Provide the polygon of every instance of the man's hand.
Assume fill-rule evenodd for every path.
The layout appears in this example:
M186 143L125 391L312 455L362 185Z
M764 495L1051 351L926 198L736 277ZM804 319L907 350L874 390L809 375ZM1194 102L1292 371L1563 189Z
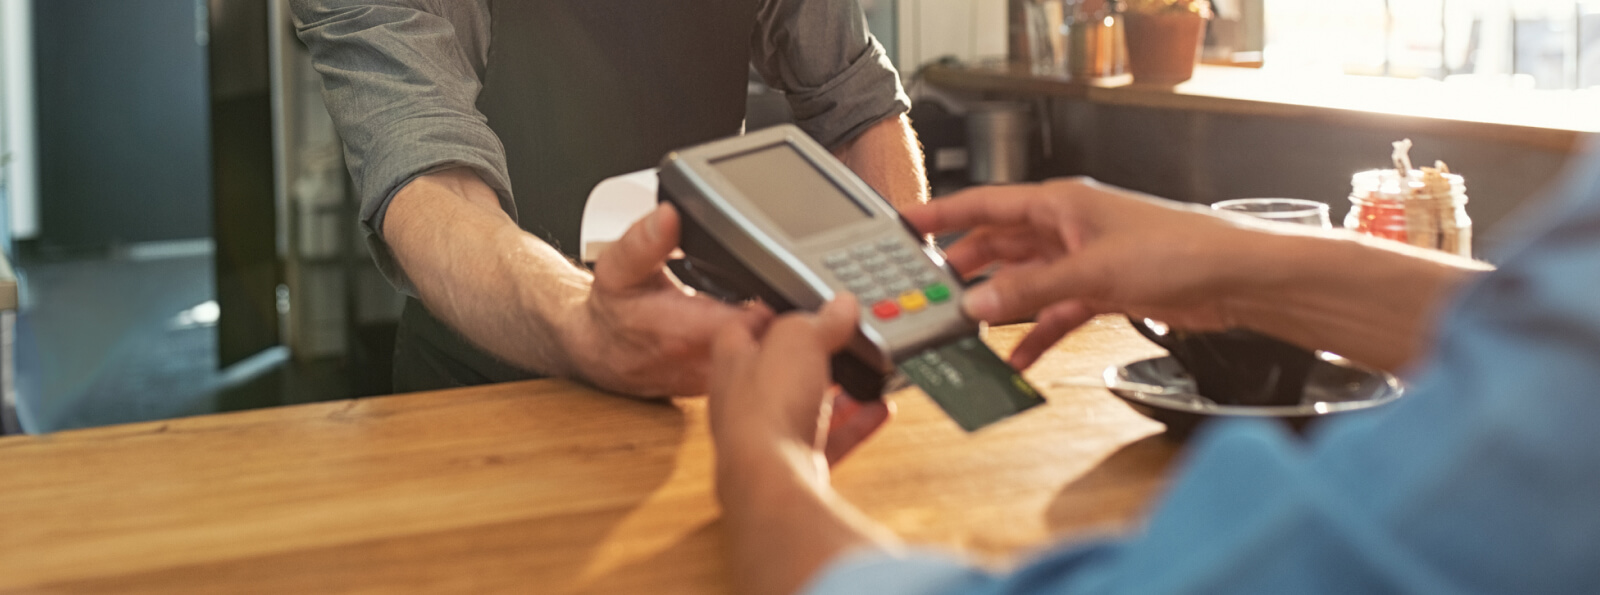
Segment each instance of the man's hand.
M579 375L598 386L634 395L650 396L702 394L706 391L711 344L718 331L727 328L753 334L770 320L772 311L760 303L736 307L694 294L666 273L665 261L678 245L681 220L673 207L664 204L629 229L620 240L603 252L595 266L594 278L580 318L565 328L566 344L570 345Z
M754 332L770 321L771 311L760 305L738 307L695 295L673 282L663 264L678 242L679 218L670 207L662 207L636 224L602 256L593 276L543 241L519 228L501 207L497 194L469 169L454 169L420 177L395 195L384 224L384 234L428 309L479 347L522 369L583 380L604 389L640 396L704 394L710 346L717 331L731 325Z

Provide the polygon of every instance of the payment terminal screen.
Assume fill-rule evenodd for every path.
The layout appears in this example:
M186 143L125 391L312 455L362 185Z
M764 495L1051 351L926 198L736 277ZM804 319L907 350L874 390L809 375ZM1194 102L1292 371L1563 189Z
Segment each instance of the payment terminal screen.
M853 222L870 218L870 212L848 196L820 171L786 142L715 161L711 164L750 201L794 240L802 240L820 232Z

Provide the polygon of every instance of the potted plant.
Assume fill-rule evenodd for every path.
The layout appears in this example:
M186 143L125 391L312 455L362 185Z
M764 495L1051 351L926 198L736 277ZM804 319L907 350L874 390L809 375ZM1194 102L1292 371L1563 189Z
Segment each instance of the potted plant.
M1206 0L1127 0L1125 17L1125 35L1127 46L1128 69L1137 83L1175 85L1192 77L1205 29L1205 23L1211 16L1210 2Z

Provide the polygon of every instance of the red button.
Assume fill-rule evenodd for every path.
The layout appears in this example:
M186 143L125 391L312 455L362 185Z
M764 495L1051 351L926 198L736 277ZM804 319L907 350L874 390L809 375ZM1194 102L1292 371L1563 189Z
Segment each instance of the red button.
M891 300L884 300L875 304L872 308L873 314L877 317L885 320L894 318L899 315L900 310L897 304Z

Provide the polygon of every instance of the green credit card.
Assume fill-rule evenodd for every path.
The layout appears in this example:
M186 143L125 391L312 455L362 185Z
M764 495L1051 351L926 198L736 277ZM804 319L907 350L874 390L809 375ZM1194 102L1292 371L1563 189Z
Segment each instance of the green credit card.
M928 395L965 430L970 432L1045 402L1036 391L1020 374L1004 361L976 336L970 336L926 351L902 362L898 368Z

